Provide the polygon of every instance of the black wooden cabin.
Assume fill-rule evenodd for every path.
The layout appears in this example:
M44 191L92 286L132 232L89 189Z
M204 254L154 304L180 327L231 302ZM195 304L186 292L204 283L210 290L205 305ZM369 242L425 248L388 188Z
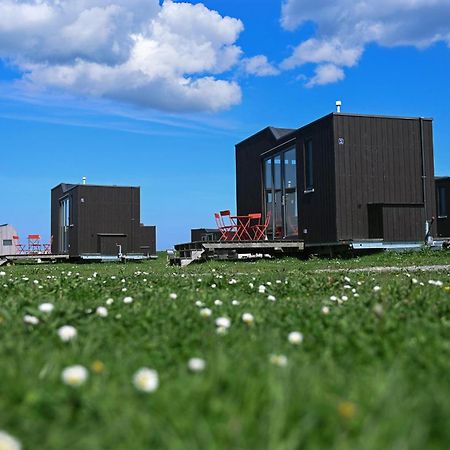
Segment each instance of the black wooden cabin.
M450 177L436 177L435 181L436 185L436 192L437 214L437 237L440 238L450 239Z
M145 226L140 223L140 187L105 186L81 184L69 184L63 183L53 188L51 192L51 218L52 254L68 254L72 257L92 255L111 256L118 256L119 246L123 255L136 254L147 256L156 255L156 228L152 226Z
M426 222L436 215L432 120L424 118L390 117L340 113L332 113L298 129L266 128L236 145L237 197L237 210L240 215L256 212L272 215L268 235L272 239L303 239L307 246L326 245L350 242L381 243L424 242ZM432 224L432 234L436 236L436 224Z

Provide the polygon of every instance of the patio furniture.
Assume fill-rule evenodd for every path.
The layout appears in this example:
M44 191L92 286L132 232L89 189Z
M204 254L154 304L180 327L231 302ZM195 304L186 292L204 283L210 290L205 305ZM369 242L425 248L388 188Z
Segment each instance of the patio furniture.
M53 240L53 236L51 236L50 241L49 243L44 243L43 246L43 253L46 254L51 254L51 249Z
M271 213L269 212L266 216L265 222L261 224L261 223L252 226L251 229L253 231L254 235L254 240L264 240L266 237L266 231L270 223L271 217Z
M20 243L20 237L16 235L12 237L14 238L13 239L16 251L16 254L24 254L26 253L26 249L25 245Z
M233 225L225 225L221 216L218 212L214 214L215 218L217 227L221 235L219 239L219 241L223 241L230 240L230 236L235 230L235 226Z
M33 254L41 253L42 246L40 242L41 236L38 234L31 234L29 235L28 236L28 253Z

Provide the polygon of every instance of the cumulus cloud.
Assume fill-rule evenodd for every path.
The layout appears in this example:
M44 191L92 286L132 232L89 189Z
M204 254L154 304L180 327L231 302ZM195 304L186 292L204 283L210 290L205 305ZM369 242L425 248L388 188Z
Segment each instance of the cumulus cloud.
M227 80L223 74L239 62L243 51L235 44L244 26L240 20L223 16L201 4L177 3L167 0L161 6L158 0L0 0L0 58L7 58L24 72L23 81L37 87L52 87L98 97L105 97L168 111L215 111L227 108L240 102L241 92L238 83Z
M262 55L258 55L250 58L245 58L241 61L245 72L249 74L262 77L267 76L272 76L277 75L281 72L269 62L266 56Z
M314 23L316 27L316 35L295 47L291 55L281 63L281 68L290 69L309 63L317 65L314 77L307 83L308 85L325 84L325 79L333 82L343 79L344 73L342 69L357 64L364 51L365 46L371 43L389 47L400 46L414 46L418 48L424 48L440 41L450 46L450 0L381 0L375 1L355 0L283 0L281 23L286 30L294 30L308 22Z

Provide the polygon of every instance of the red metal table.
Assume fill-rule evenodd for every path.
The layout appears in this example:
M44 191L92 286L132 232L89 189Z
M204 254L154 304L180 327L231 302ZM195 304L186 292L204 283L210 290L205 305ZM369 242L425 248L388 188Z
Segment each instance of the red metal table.
M233 236L231 240L239 240L237 241L246 240L252 240L249 230L250 225L252 218L249 214L244 216L230 216L230 220L232 220L234 225L237 227L237 231Z

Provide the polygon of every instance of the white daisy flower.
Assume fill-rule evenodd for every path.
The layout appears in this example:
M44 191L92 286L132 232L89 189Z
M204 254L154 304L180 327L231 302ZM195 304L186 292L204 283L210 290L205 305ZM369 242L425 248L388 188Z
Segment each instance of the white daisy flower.
M6 277L6 273L4 271L0 271L0 276L4 277L5 275Z
M193 372L200 372L204 370L206 366L206 362L203 359L199 358L191 358L188 362L188 368Z
M114 303L114 299L113 298L109 298L106 300L106 304L108 305L112 305Z
M266 298L270 301L276 301L276 297L272 295L270 295Z
M101 317L107 317L108 315L108 311L106 307L100 306L96 308L96 314Z
M128 296L123 299L123 303L128 304L132 303L133 302L133 298L129 296Z
M32 325L36 325L39 323L39 319L37 317L30 315L27 314L26 316L25 314L23 319L25 323Z
M341 300L345 302L346 301L348 300L348 296L343 295L341 298Z
M221 335L225 335L228 331L229 330L225 327L219 326L216 330L217 334Z
M330 312L330 308L326 306L323 306L321 311L323 311L321 312L325 315L328 315Z
M0 450L21 450L22 448L21 443L15 438L9 434L4 431L0 430Z
M123 292L127 292L127 289L128 288L124 287L120 290Z
M39 305L39 310L42 312L46 313L50 313L53 311L54 307L55 306L51 303L43 303Z
M169 297L171 297L169 298L173 300L177 299L177 294L175 293L170 293Z
M336 301L338 300L337 296L332 295L331 297L330 295L330 300L335 302Z
M254 288L254 284L253 283L249 283L249 286L252 290Z
M216 288L216 284L212 284L211 287L212 288Z
M143 392L149 393L153 392L158 388L159 384L159 379L157 371L145 367L140 369L134 374L133 379L133 383L136 389Z
M347 276L344 277L344 281L346 281L348 283L352 282L351 281L351 279Z
M258 288L258 292L261 293L265 293L266 291L266 287L264 285L260 285Z
M75 365L66 368L62 371L61 378L63 382L67 385L74 387L78 387L85 383L88 378L88 373L87 369L83 366L79 365Z
M200 315L205 318L207 318L211 316L212 314L212 310L208 308L202 308L200 311Z
M417 284L418 282L419 281L415 278L412 278L411 281L413 284Z
M281 354L272 354L269 359L271 363L275 365L280 367L284 367L287 365L288 361L287 357L285 355Z
M381 287L377 285L378 286L374 286L373 289L374 292L379 292L381 289Z
M226 328L226 329L230 327L231 323L230 319L226 317L220 317L216 319L216 323L215 321L217 327L221 327Z
M303 341L303 334L297 331L292 331L294 332L289 333L288 338L289 342L296 345L301 344Z
M238 300L234 300L231 302L233 306L237 306L241 304L240 303Z
M202 302L199 300L195 302L195 304L197 307L201 307L203 306L203 302Z
M69 325L61 326L58 330L58 334L60 338L63 342L67 342L72 340L76 338L77 336L77 331L74 327Z
M253 324L254 320L254 316L250 313L243 313L242 316L242 321L247 324L249 325Z
M220 306L224 303L220 300L215 300L214 303L215 305Z

